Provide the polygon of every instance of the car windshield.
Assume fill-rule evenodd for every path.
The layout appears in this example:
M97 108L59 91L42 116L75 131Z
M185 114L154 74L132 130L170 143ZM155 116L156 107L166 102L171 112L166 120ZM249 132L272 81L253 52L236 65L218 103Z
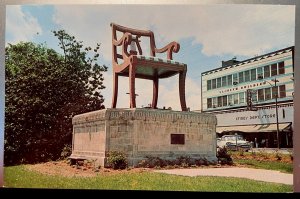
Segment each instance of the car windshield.
M224 140L227 141L236 141L236 136L228 136L224 137ZM241 136L237 136L237 140L243 140L243 137Z

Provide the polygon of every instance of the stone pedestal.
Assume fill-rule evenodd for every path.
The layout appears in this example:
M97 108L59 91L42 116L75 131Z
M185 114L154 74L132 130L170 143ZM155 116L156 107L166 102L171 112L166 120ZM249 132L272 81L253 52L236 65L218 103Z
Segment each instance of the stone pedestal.
M133 109L107 109L96 111L74 116L72 121L73 125L73 138L71 159L87 159L94 160L99 165L106 166L106 157L108 151L122 151L128 156L128 166L135 166L147 156L159 157L163 159L175 159L181 156L188 156L193 159L205 158L209 161L216 161L216 117L208 113L186 112L165 110L135 108Z

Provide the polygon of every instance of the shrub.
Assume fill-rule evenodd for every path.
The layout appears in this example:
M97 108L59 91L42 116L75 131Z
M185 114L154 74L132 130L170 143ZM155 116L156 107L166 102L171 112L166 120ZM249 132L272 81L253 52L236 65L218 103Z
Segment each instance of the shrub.
M150 166L148 161L146 160L142 160L138 163L138 167L149 168Z
M146 159L139 162L139 167L153 168L156 167L156 168L159 167L161 168L167 166L168 164L168 162L167 161L162 159L158 157L150 156L146 156Z
M224 148L219 148L218 152L217 150L217 154L218 162L221 164L232 164L232 159L226 148L227 147L222 147Z
M211 164L215 164L212 162L208 161L206 157L202 157L204 158L195 159L194 164L197 166L207 166Z
M176 168L172 165L168 165L164 168L169 169L173 169Z
M275 155L275 157L279 162L282 158L279 152L277 151Z
M72 151L72 146L68 144L66 144L62 150L60 157L60 159L65 159L69 157L71 155Z
M193 159L189 156L180 156L175 159L161 159L160 157L150 156L146 156L145 159L141 160L138 164L138 167L147 168L157 168L155 169L165 168L169 169L170 168L182 168L195 167L203 165L208 166L206 165L215 164L217 163L212 161L208 161L206 157L201 158L197 159Z
M127 159L124 153L119 151L111 151L108 153L108 157L107 160L110 167L114 169L125 169L127 166Z
M244 156L244 150L245 149L239 148L238 152L239 150L239 156Z
M290 160L293 161L293 154L291 153L289 153Z
M263 149L259 151L259 156L263 158L264 159L269 159L269 157L270 155Z
M177 157L176 160L177 160L176 163L182 167L187 168L185 167L189 167L192 163L191 158L188 156L179 156L181 157Z

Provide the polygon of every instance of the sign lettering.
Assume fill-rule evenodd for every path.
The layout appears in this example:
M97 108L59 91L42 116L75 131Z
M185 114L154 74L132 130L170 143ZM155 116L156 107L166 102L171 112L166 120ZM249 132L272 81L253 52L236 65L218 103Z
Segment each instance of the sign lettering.
M261 119L270 118L274 118L277 116L274 114L267 114L263 115L259 115L251 116L237 117L236 118L237 121L248 120Z
M259 86L265 85L267 83L265 82L260 82L262 83L257 83L249 84L244 86L236 87L228 89L225 89L218 92L220 93L225 93L233 91L244 90L252 88Z

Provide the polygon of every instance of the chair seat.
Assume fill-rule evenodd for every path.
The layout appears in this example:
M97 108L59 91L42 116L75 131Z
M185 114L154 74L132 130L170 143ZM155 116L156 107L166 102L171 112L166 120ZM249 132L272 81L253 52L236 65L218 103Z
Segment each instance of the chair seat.
M176 60L172 60L162 59L157 57L153 57L140 55L136 55L137 59L140 60L152 61L157 62L167 63L170 64L182 66L186 66L186 64L180 62L174 61Z
M153 79L157 74L158 78L167 78L175 75L182 71L186 71L188 69L187 68L186 64L182 63L172 60L168 60L155 57L150 57L138 55L133 55L137 57L136 72L136 78ZM127 68L119 75L123 76L128 76L129 69Z

